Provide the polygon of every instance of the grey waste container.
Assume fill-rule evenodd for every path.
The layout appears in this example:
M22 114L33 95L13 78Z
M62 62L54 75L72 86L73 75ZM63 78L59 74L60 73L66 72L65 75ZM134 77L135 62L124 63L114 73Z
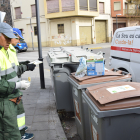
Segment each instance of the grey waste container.
M92 79L91 76L87 76L82 78L77 78L77 79L73 76L71 75L68 79L68 80L72 85L72 90L74 103L75 115L75 119L77 130L77 131L79 135L82 140L90 140L91 138L89 130L89 122L88 107L86 103L87 102L82 101L82 90L84 90L88 87L98 85L105 83L112 82L116 82L125 81L127 82L131 80L131 75L125 72L118 71L114 69L115 70L106 70L105 73L107 75L103 76L95 77L94 75Z
M72 95L72 89L70 84L68 80L68 76L71 75L69 74L77 70L78 64L66 63L68 64L62 63L64 64L51 64L50 67L51 80L53 88L56 101L56 107L58 112L74 112L74 109ZM49 62L49 57L47 57L47 58Z
M128 83L124 82L118 82L116 83L110 83L88 88L88 90L83 90L82 98L88 105L89 113L89 117L90 127L89 125L91 139L87 139L90 140L139 140L140 138L140 89L140 85L139 83L135 83L129 82ZM125 85L126 90L124 90L123 89ZM113 91L111 91L107 89L111 89ZM114 91L118 89L118 92ZM128 91L127 89L131 88Z
M68 77L70 74L71 73L76 71L78 66L79 66L79 60L81 57L85 57L86 59L91 57L98 58L103 58L103 56L101 55L95 54L88 50L86 50L79 48L71 47L67 47L65 48L61 47L59 48L51 48L49 52L48 51L48 55L46 58L48 63L50 67L51 79L54 91L54 94L56 98L56 107L58 111L63 112L74 112L74 109L72 95L72 90L71 85L68 81Z

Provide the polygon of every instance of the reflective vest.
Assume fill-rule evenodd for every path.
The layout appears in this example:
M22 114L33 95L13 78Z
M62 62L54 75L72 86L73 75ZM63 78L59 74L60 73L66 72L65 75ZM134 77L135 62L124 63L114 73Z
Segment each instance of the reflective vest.
M13 70L14 68L16 72L17 72L19 64L17 57L15 48L10 44L8 50L8 51L10 58L13 68ZM23 114L18 114L17 117L17 122L19 130L23 130L21 129L25 128L25 113L21 113Z
M12 66L15 70L17 73L17 67L19 64L17 57L16 50L10 43L8 50L7 49L11 62Z
M15 67L15 63L14 65L13 60L11 54L9 54L7 50L6 50L2 47L0 45L0 80L4 80L8 82L9 87L10 87L12 86L13 88L13 84L15 87L15 83L18 82L18 77L15 69L17 69L17 67ZM3 92L7 90L4 88L8 88L6 84L5 86L1 87L0 88L0 98L5 98L5 97L10 99L18 97L24 94L21 93L23 92L21 92L17 89L16 88L13 94L12 91L13 91L12 87L11 89L10 88L8 89L7 93L5 93ZM10 91L8 91L11 90L11 91L12 94L8 94Z

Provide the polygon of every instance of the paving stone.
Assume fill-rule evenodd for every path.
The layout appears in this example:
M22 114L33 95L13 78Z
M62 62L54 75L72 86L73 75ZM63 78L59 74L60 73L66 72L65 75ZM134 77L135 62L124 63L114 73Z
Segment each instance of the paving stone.
M59 137L56 132L56 130L48 130L47 133L47 137L50 139L57 139Z
M47 108L51 106L49 103L38 103L36 106L36 108Z
M37 108L35 111L35 115L49 115L50 112L49 109L45 108L41 109L43 108Z
M35 115L33 119L33 122L48 122L50 115Z
M27 116L25 113L25 124L29 126L31 126L33 121L33 117L35 116Z
M31 108L25 108L25 111L26 115L30 116L34 115L35 111L35 108L33 107L29 107Z
M24 104L36 104L37 102L37 100L30 100L26 99L25 101L24 99Z
M39 131L50 130L55 130L55 126L54 123L42 122L36 122L38 123L33 123L30 129L31 130Z
M45 131L41 130L43 131L31 131L29 132L34 134L34 136L33 140L48 140L48 136L47 138L48 135L45 129Z
M48 98L44 98L46 99L39 99L37 100L37 104L42 103L47 103L45 104L49 103L50 99Z

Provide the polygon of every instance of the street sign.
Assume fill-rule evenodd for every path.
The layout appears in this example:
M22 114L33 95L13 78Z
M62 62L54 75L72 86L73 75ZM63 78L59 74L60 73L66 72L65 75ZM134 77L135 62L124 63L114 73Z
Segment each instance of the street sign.
M6 14L6 12L4 12L0 11L0 23L3 22Z

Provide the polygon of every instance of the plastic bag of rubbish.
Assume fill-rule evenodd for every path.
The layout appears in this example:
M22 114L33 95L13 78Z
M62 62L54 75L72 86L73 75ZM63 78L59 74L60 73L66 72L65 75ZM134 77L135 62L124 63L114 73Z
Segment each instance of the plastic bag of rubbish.
M75 74L76 77L80 78L86 75L86 68L87 70L86 59L83 57L81 57L79 61L80 61L79 67L78 68Z

